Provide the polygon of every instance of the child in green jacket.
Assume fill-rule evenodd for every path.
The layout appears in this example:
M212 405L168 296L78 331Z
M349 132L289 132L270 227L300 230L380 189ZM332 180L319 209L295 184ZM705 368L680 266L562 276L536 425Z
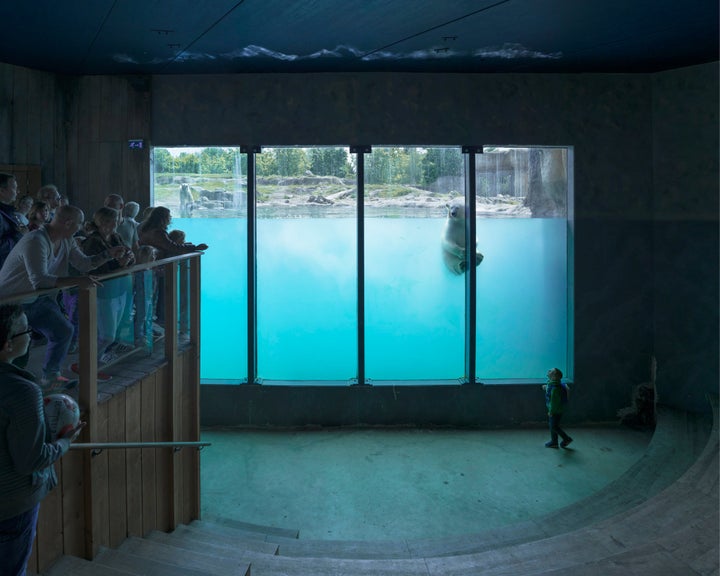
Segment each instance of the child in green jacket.
M558 368L553 368L547 371L548 382L544 385L546 406L548 411L549 425L551 436L551 440L544 445L549 448L557 448L559 446L566 449L573 439L560 427L560 423L564 409L563 394L563 385L561 381L563 374ZM562 442L558 445L558 436L562 437Z

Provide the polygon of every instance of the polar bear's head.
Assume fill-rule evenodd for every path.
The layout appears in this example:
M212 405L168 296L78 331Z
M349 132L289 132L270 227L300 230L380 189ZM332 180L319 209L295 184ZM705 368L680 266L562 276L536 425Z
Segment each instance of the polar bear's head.
M465 219L465 203L463 198L455 198L446 204L449 219Z

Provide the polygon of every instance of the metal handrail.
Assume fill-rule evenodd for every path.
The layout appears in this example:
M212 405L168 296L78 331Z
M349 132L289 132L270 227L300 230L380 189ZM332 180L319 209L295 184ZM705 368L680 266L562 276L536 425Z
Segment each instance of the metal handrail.
M92 456L99 455L105 449L121 449L144 448L165 448L172 447L175 453L185 447L195 447L201 450L205 447L212 444L208 442L179 442L122 442L100 443L73 443L69 446L71 450L92 450Z

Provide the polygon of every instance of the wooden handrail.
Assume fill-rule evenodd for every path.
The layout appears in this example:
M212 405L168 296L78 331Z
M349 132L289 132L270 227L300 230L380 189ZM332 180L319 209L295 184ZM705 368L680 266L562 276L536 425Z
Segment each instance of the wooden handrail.
M138 264L128 268L124 268L113 272L101 275L93 275L101 281L107 280L151 269L162 267L176 261L186 260L200 256L203 252L192 252L185 254L166 258L143 264ZM60 290L76 289L77 285L67 285L62 287L56 287L15 294L0 299L0 304L4 304L19 303L29 299L33 300L44 295L57 293Z

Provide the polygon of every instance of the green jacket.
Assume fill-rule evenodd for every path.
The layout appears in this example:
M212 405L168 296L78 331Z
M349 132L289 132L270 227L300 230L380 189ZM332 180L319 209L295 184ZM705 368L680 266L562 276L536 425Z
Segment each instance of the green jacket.
M561 390L562 384L558 381L552 381L548 380L545 396L546 400L546 405L549 415L559 415L563 413L564 407L561 396Z

